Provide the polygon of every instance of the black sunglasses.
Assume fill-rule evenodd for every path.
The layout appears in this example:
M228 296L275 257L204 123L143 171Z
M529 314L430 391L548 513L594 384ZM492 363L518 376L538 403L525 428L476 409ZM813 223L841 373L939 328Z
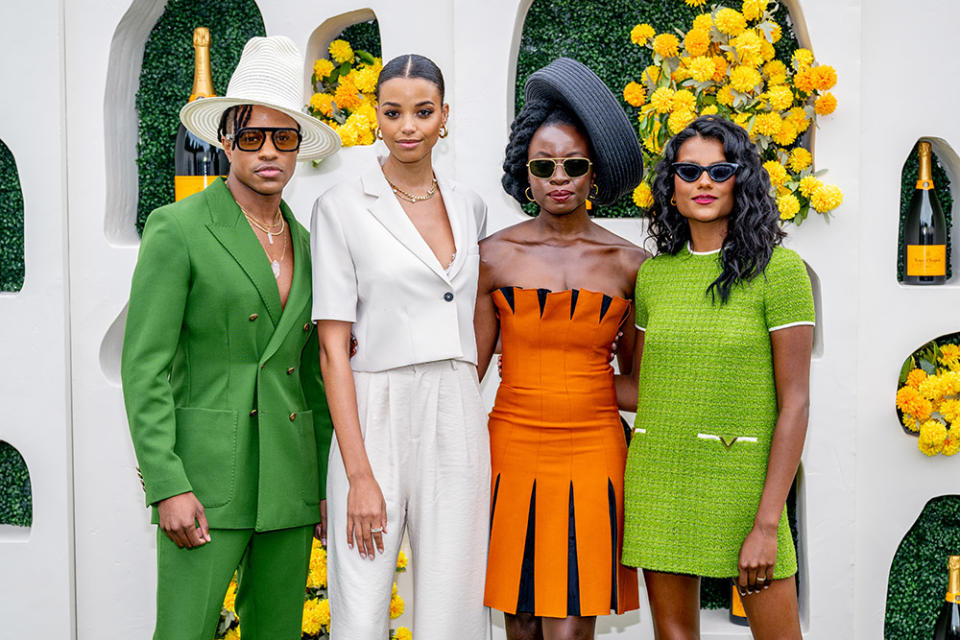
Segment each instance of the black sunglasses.
M735 163L721 162L712 164L706 167L700 165L695 163L685 162L676 162L671 165L673 172L682 180L686 182L693 182L699 179L703 172L706 171L711 180L715 182L725 182L735 175L739 169L739 165Z
M567 177L574 178L580 177L585 175L591 170L592 162L588 158L578 157L570 157L566 158L539 158L528 161L527 166L530 173L535 177L543 179L550 178L554 175L558 164L562 166L563 170Z
M303 137L298 129L286 127L243 127L233 134L226 134L226 138L233 141L233 147L243 151L254 152L261 149L265 141L267 132L271 134L272 142L277 151L286 152L298 151Z

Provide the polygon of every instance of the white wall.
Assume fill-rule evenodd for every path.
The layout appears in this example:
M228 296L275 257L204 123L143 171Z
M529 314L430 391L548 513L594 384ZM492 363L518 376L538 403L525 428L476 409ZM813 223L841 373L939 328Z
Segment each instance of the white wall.
M76 636L83 640L150 637L154 604L154 531L148 524L123 410L117 372L123 312L136 255L136 114L133 107L144 40L163 9L164 0L38 0L0 5L3 99L0 103L0 136L16 157L25 197L27 280L21 293L0 296L0 393L4 410L0 435L24 453L34 486L34 524L26 541L0 537L0 625L15 638ZM952 98L957 95L943 62L953 60L951 30L960 10L936 0L914 0L908 13L894 0L797 0L788 4L802 17L817 59L838 69L837 113L822 119L816 139L816 161L844 191L846 201L829 223L817 216L792 231L788 244L802 255L821 280L821 353L813 362L811 422L803 461L802 492L805 583L803 621L808 639L881 637L887 573L896 546L927 500L956 487L956 461L924 458L899 428L893 406L897 372L907 354L931 338L960 328L959 276L943 288L902 287L895 280L899 176L906 155L919 137L932 136L956 145L960 139ZM446 73L451 136L438 145L437 166L482 193L490 206L490 231L522 219L514 202L499 188L500 164L513 109L514 59L523 17L531 0L433 1L261 0L267 34L289 34L302 50L316 51L338 29L334 16L368 8L379 18L385 58L413 51L432 57ZM313 198L344 175L357 173L377 149L346 149L317 169L302 164L285 195L302 222L307 223ZM600 620L601 638L653 638L645 605L638 612ZM705 616L705 638L750 637L712 613ZM605 225L637 243L644 238L640 221L604 221ZM28 63L11 62L16 51L28 51ZM412 593L408 573L400 586L404 596ZM498 615L495 637L504 637Z

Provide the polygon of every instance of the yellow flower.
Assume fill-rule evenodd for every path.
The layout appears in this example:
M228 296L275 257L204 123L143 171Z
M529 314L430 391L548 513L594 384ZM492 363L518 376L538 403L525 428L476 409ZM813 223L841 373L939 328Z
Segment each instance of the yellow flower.
M661 68L655 65L651 65L646 67L641 77L642 80L646 82L655 83L659 80L661 73Z
M776 51L772 44L765 39L762 39L760 49L761 53L761 57L764 62L772 60L776 56Z
M767 0L743 0L742 7L742 13L746 20L751 21L758 20L763 14L768 4Z
M742 113L737 113L732 117L732 121L739 126L749 133L747 126L747 122L751 114L744 112L740 112Z
M350 80L345 78L340 80L334 95L334 101L339 108L350 110L360 105L362 101L357 88Z
M654 37L656 33L653 27L646 23L642 23L635 26L631 31L630 37L632 42L640 46L644 46L648 41Z
M912 415L905 413L901 413L901 424L908 429L913 432L918 432L920 427L918 421Z
M715 105L708 105L701 110L700 113L701 116L710 115L714 115L718 113L718 107Z
M689 31L684 38L684 46L689 56L701 56L706 53L711 43L710 33L709 29L700 29L694 28Z
M315 538L310 560L307 586L311 588L322 588L326 586L327 578L327 564L326 560L327 556L326 551Z
M703 56L694 57L690 62L689 67L690 76L697 82L704 82L712 79L715 69L715 64L711 58Z
M398 617L403 614L405 606L404 602L402 598L396 595L391 597L389 610L390 618L394 619Z
M944 396L953 395L960 395L960 373L956 370L941 372L939 376L941 380L941 390Z
M304 634L311 635L318 635L322 628L329 628L330 620L330 615L329 600L311 598L304 601L301 630Z
M406 627L398 627L394 632L391 640L412 640L412 633L410 629Z
M334 98L330 94L324 93L314 93L311 97L309 105L311 110L329 117L333 112L333 107L332 103Z
M942 389L940 376L936 375L930 375L922 381L918 388L918 390L921 396L929 400L936 400L940 398L944 395Z
M717 28L721 32L731 36L736 36L743 32L746 27L746 21L743 15L739 12L733 9L727 8L721 8L716 14L714 21Z
M788 162L789 162L790 168L794 173L798 173L810 166L812 162L812 155L808 150L801 147L797 147L791 151Z
M316 59L314 66L314 75L319 79L325 78L327 76L332 72L335 67L331 61L325 58Z
M674 91L668 87L659 87L650 97L649 103L657 113L667 113L671 111Z
M670 132L675 135L681 131L697 117L695 111L682 109L672 112L668 119L668 127Z
M652 44L654 52L663 57L674 57L678 56L680 43L678 37L669 33L663 33L655 37Z
M755 69L748 66L741 65L733 68L730 74L730 86L734 89L742 93L747 93L753 91L755 87L762 82L762 78L759 72Z
M375 71L372 67L366 66L352 73L354 84L360 91L366 94L370 94L374 93L379 72Z
M759 114L755 119L753 127L753 132L758 135L772 136L778 133L783 125L783 121L779 114L774 112Z
M642 182L634 189L632 196L633 201L636 206L641 209L647 209L654 204L651 188L647 183Z
M816 99L814 106L815 112L819 115L830 115L835 109L837 104L837 100L831 93L827 92Z
M771 135L772 140L777 144L785 147L794 143L798 134L796 127L790 121L782 120L779 131Z
M706 0L684 0L685 4L690 7L699 7L703 6L706 2Z
M926 456L932 456L941 453L944 448L947 432L946 428L942 423L937 420L928 420L920 426L920 434L918 440L918 447Z
M728 67L727 60L722 56L716 55L712 57L715 65L715 71L713 77L713 82L720 83L725 78Z
M810 66L813 63L814 59L813 53L809 49L801 48L796 50L795 50L792 56L792 63L795 69L799 71Z
M782 29L779 24L773 21L769 21L770 26L771 24L770 37L771 35L770 42L774 44L780 40L782 36Z
M792 107L784 118L796 127L798 134L804 132L809 127L810 123L805 110L801 107Z
M919 389L919 385L927 376L926 372L922 369L914 368L908 374L905 384L915 389Z
M344 124L336 129L337 132L340 137L343 146L352 146L357 145L360 133L355 127Z
M814 87L819 91L827 91L835 86L837 79L837 74L833 67L826 65L820 65L812 68L813 79Z
M684 89L680 89L675 92L673 96L671 110L676 111L681 110L685 111L692 110L696 104L696 96L688 90Z
M671 80L678 85L682 82L690 77L690 73L687 65L690 59L686 58L680 58L680 64L675 71L671 74Z
M788 176L785 167L779 162L775 160L770 160L762 164L763 168L767 171L771 184L776 187L780 186L786 182Z
M623 91L624 100L630 105L636 107L642 106L646 100L646 91L643 86L635 82L631 82L626 85Z
M817 211L821 213L826 213L835 209L842 204L843 199L843 195L841 191L836 185L826 184L821 184L812 194L810 198L811 206Z
M808 198L810 198L815 191L823 184L817 177L810 175L802 178L799 183L799 189L802 195Z
M235 612L235 606L237 586L236 577L234 576L229 585L223 601L223 608L231 612Z
M815 89L815 85L816 79L812 68L806 67L794 75L794 86L799 90L805 93L812 93Z
M374 131L368 128L359 131L357 142L357 146L366 146L374 144L375 138Z
M954 362L960 360L960 346L948 343L946 344L940 345L940 356L938 359L940 363L948 366Z
M709 30L713 25L713 21L712 16L708 13L702 13L695 17L692 25L694 29L702 29Z
M793 194L788 194L778 197L777 202L778 209L782 220L789 220L794 218L799 211L800 207L799 201Z
M779 111L783 111L789 108L793 102L793 94L789 87L782 85L777 85L769 89L766 94L771 108Z
M377 122L377 112L374 106L372 106L369 102L365 101L356 109L356 113L360 114L365 117L370 124L371 127L375 127Z
M941 453L946 456L951 456L956 454L960 449L960 435L956 434L952 427L947 433Z
M763 74L767 77L769 85L778 85L786 83L787 73L785 64L779 60L771 60L762 66Z
M329 52L333 60L338 63L349 62L353 62L354 58L354 53L349 43L346 40L338 39L331 42L329 46Z
M729 85L725 85L716 93L717 102L723 105L728 106L732 106L733 102L733 97L731 88Z
M397 570L402 570L406 569L408 562L407 556L406 556L405 552L401 550L398 555L396 566Z
M941 402L938 408L939 413L953 426L957 426L960 432L960 426L956 425L957 421L960 420L960 400L953 398L947 398Z
M758 67L763 62L762 47L763 40L752 30L748 30L743 32L739 35L731 39L729 44L734 47L739 64L754 67Z
M235 627L228 630L224 636L222 640L240 640L241 636L240 627Z
M656 134L651 134L643 139L643 144L647 151L654 154L658 154L662 152L663 148L658 139Z

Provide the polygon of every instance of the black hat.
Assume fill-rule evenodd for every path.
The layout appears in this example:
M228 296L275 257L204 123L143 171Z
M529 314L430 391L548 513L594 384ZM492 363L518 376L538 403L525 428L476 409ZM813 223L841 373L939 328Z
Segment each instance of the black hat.
M593 199L598 206L606 206L614 203L637 186L643 177L643 161L638 138L623 109L612 92L592 70L578 61L568 58L557 58L546 66L531 74L525 83L525 98L527 103L538 99L559 102L572 110L584 125L596 156L592 159L596 173L597 194Z

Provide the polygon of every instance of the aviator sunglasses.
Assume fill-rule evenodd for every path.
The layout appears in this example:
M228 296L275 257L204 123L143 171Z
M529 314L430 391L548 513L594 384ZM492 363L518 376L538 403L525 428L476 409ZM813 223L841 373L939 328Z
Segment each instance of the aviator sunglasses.
M557 164L561 165L566 176L570 178L577 178L585 175L591 170L592 162L588 158L578 157L568 157L566 158L539 158L528 161L527 167L530 173L535 177L543 179L552 177L556 170Z
M699 179L703 172L706 171L711 180L718 183L727 181L738 172L739 165L735 163L721 162L715 163L705 167L695 163L687 162L676 162L671 165L673 172L682 180L686 182L693 182Z
M240 129L234 134L226 134L226 138L233 141L233 146L243 151L253 152L261 149L265 141L267 132L271 134L272 142L277 151L286 152L293 152L299 149L302 137L298 129L287 127L245 127Z

